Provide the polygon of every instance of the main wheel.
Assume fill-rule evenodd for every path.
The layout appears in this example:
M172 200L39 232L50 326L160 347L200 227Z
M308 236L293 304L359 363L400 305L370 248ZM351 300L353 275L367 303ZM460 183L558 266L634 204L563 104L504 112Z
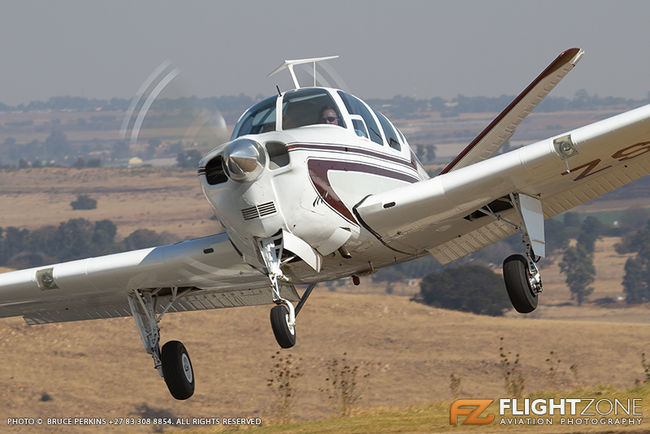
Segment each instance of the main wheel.
M172 396L176 399L181 400L187 399L193 395L195 387L195 380L192 365L187 351L182 343L178 341L169 341L162 347L161 356L162 366L164 379Z
M532 289L530 281L530 276L527 259L522 255L517 254L507 257L503 264L503 275L507 292L511 302L516 311L520 313L528 313L534 311L538 304L538 293Z
M294 346L296 341L295 327L289 325L289 312L286 306L282 305L278 305L271 308L270 315L271 324L277 343L283 348L289 348Z

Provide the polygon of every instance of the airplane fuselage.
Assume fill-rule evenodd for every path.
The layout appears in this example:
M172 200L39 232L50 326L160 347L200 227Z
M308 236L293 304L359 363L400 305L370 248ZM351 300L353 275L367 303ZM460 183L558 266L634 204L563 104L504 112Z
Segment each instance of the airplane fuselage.
M319 273L301 261L290 261L282 268L295 284L367 273L383 266L407 260L426 252L398 251L387 247L366 227L354 209L365 197L423 180L428 177L401 133L381 129L377 113L371 120L377 123L371 126L376 135L373 140L352 127L356 118L346 110L336 90L323 89L339 108L342 123L348 127L315 123L297 128L282 129L237 137L237 126L233 135L235 140L220 146L203 159L199 171L203 191L233 243L246 261L256 267L262 267L257 240L274 236L281 230L290 232L315 249L323 259ZM236 181L228 174L227 155L248 156L256 153L259 163L259 172L253 180ZM286 125L286 107L281 111L282 97L278 96L278 113L284 113L272 122ZM398 142L388 146L387 135L394 135ZM245 121L246 113L239 122Z

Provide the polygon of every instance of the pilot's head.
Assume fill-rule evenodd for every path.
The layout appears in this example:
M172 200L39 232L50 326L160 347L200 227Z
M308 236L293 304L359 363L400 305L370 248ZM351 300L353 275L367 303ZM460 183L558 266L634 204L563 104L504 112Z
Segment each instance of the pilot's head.
M321 110L320 115L319 122L323 124L339 125L339 119L336 111L331 107L325 107Z

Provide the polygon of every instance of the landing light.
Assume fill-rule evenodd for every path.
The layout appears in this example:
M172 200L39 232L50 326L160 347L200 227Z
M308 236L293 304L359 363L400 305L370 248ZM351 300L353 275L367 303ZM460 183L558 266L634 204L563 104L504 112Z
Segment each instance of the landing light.
M266 154L262 146L258 143L249 139L237 139L228 145L223 152L223 166L228 177L235 181L242 182L255 180L262 172L266 164Z
M577 154L578 152L572 140L570 135L557 138L553 142L556 150L562 159L566 159L573 156Z
M578 152L572 140L571 135L566 135L553 140L554 147L560 158L565 162L567 174L571 171L569 166L568 159L578 154Z

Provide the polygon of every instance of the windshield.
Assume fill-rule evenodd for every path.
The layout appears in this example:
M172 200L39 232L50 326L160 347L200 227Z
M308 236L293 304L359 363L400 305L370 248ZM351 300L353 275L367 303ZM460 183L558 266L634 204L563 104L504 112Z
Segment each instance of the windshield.
M257 134L269 131L274 131L276 128L276 114L275 106L277 97L273 96L262 101L250 108L241 118L235 126L231 140L247 134Z
M284 130L317 124L326 124L345 128L345 123L337 106L330 94L325 89L315 88L304 88L285 92L283 100L283 110L282 129Z

